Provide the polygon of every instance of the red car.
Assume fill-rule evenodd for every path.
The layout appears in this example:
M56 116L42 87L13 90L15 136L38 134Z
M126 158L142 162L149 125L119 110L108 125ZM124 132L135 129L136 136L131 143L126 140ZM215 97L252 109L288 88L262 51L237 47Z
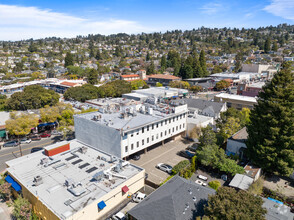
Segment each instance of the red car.
M49 133L44 133L40 134L40 137L44 138L49 137L51 137L51 134Z

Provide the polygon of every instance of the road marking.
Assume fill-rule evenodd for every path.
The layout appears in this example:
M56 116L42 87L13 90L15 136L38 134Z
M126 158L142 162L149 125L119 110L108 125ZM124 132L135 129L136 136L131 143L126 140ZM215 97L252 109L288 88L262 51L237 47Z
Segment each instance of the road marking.
M40 147L46 145L52 144L54 141L46 143L45 143L38 145L27 148L22 148L22 151L26 151L36 147ZM0 157L2 157L15 153L20 153L20 150L16 151L14 151L6 154L0 155Z

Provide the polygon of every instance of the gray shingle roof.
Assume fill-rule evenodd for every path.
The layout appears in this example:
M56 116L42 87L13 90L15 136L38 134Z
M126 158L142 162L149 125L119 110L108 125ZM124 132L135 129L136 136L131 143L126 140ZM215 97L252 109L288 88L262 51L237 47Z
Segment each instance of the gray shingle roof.
M216 114L220 113L222 108L225 104L225 103L214 102L201 99L185 98L187 99L184 99L185 102L188 106L188 108L196 108L202 110L206 109L208 107L212 108L213 110Z
M144 200L128 212L130 215L139 220L182 220L194 219L198 216L204 216L203 206L207 204L208 195L216 194L214 190L207 187L200 186L195 183L180 177L176 176L162 186L150 195ZM193 199L196 198L195 202Z

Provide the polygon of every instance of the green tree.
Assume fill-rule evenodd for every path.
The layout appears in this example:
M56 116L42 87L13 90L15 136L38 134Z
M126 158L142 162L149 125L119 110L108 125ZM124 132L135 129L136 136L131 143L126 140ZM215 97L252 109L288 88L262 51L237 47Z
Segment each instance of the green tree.
M171 81L169 84L170 87L175 88L189 89L190 88L190 84L188 82L184 81Z
M199 58L199 62L202 69L203 73L204 76L208 75L208 73L206 65L206 61L205 54L204 50L201 50Z
M277 52L278 48L278 46L276 40L273 44L273 46L272 50L276 52Z
M146 88L147 84L144 80L133 80L135 81L131 81L132 90L136 90L140 88L144 88L142 87Z
M7 97L6 95L0 95L0 111L4 111L6 109L6 105Z
M241 71L242 67L242 62L239 60L237 60L235 65L234 72L237 73Z
M205 208L205 215L211 219L228 220L235 219L250 220L254 219L255 220L265 220L265 214L267 213L266 209L262 207L263 203L262 198L253 195L247 192L242 190L237 192L235 189L227 187L221 187L217 190L216 195L210 195L208 199L208 204Z
M84 102L87 100L93 99L97 99L98 97L98 89L97 87L90 84L85 84L85 85L77 87L72 87L66 90L66 91L64 94L65 101L66 100L74 100Z
M263 189L264 179L265 178L261 177L259 179L254 182L254 183L249 186L248 192L253 194L256 195L261 195L263 193Z
M32 85L24 88L23 92L17 92L11 95L10 100L9 98L6 102L7 106L8 109L15 110L16 110L39 109L47 105L51 106L56 104L59 100L59 96L55 91L46 89L39 85Z
M294 169L294 87L294 73L291 69L289 63L285 63L282 70L274 76L271 82L265 85L262 92L260 92L257 102L250 114L250 122L247 128L248 134L247 149L248 149L247 153L250 159L257 165L258 165L266 171L271 172L277 172L283 175L289 175L293 173Z
M10 119L5 122L6 126L6 130L8 131L10 135L16 135L18 138L18 140L20 136L28 135L31 131L31 129L37 126L39 122L38 116L34 114L22 113L18 115L14 113L11 114L11 119ZM21 155L22 155L22 151L21 146L20 144L19 147Z
M152 60L151 62L148 66L146 72L147 75L155 74L156 73L155 68L154 62Z
M161 72L164 72L167 67L167 62L166 57L164 54L161 58Z
M271 50L271 39L268 37L265 42L264 47L264 52L267 53Z
M31 218L32 210L32 206L27 199L21 197L21 196L17 196L19 197L14 201L13 207L13 211L12 213L14 217L18 220L30 220Z
M200 148L202 146L212 145L216 144L217 141L216 136L214 131L213 131L211 126L207 126L207 127L201 129L201 133L202 133L199 139L200 144Z
M49 107L51 106L45 106L45 107L40 109L40 117L43 123L44 122L54 122L60 117L62 116L60 115L57 107L55 106Z
M161 83L157 82L156 85L156 87L162 87L163 85Z
M65 58L64 62L65 61L64 67L65 66L66 67L70 66L74 66L72 65L74 64L72 54L69 52L67 52Z
M216 89L218 90L222 90L227 88L231 85L230 84L229 82L225 80L220 80L222 81L217 82L215 86Z
M208 183L209 187L210 187L215 190L217 190L220 186L221 188L221 183L217 180L213 180L215 181L211 181Z
M94 85L98 83L98 71L94 69L91 69L87 74L87 82L92 85Z

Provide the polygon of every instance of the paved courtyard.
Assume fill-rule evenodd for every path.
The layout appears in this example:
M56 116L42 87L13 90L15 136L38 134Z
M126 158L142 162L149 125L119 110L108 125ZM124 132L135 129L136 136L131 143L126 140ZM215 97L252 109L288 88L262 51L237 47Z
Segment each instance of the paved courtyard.
M165 163L172 166L176 165L179 162L186 159L182 157L177 155L177 152L185 149L191 143L187 143L184 139L180 138L180 139L175 140L164 144L163 146L159 146L150 150L145 154L141 154L141 159L137 161L131 160L129 161L132 163L141 167L145 169L147 174L148 174L148 180L158 185L166 179L166 178L170 175L156 168L157 163Z

